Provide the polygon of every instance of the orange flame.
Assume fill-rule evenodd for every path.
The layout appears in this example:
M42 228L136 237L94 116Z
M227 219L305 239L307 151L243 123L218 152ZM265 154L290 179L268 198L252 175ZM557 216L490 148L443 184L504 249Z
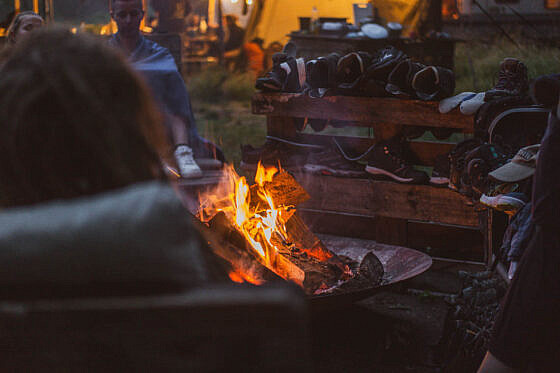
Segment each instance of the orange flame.
M286 221L284 217L292 216L286 212L293 206L276 207L272 197L267 193L265 186L267 182L271 182L273 178L279 171L276 167L265 168L259 162L255 178L256 184L250 187L247 182L245 177L240 177L231 166L226 169L224 178L214 190L200 197L200 204L201 208L198 215L202 221L208 221L219 212L223 212L230 222L247 240L266 266L273 270L272 265L274 261L280 242L286 242L287 233L285 227Z

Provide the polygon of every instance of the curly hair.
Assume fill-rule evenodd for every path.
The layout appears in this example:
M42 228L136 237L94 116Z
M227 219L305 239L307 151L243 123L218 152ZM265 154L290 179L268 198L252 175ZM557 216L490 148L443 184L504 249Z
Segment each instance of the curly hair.
M33 204L53 199L70 198L97 193L142 181L165 178L160 162L169 151L159 116L147 89L120 54L99 41L84 35L73 35L70 31L55 29L38 31L15 46L8 60L0 69L0 186L0 205L4 207Z
M34 16L43 19L38 13L31 11L25 11L20 13L19 13L14 17L7 30L6 36L7 34L6 40L9 46L15 44L15 38L17 31L18 31L22 21L25 16Z

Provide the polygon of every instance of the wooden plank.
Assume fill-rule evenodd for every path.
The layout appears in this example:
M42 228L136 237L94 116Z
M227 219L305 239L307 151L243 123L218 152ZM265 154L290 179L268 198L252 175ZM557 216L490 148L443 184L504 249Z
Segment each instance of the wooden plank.
M334 137L342 147L355 150L348 156L354 156L365 153L378 139L373 138L337 136L314 134L298 134L298 141L303 143L323 145L332 145ZM409 141L410 150L415 154L418 159L418 165L433 166L435 162L435 158L439 155L448 153L453 149L456 144L444 142L437 142Z
M418 222L409 222L407 227L408 235L408 240L405 246L422 251L426 252L432 256L461 260L480 262L484 262L484 235L478 229L472 228L467 229L454 226L422 223Z
M408 185L385 181L380 181L369 179L354 179L298 173L296 177L312 198L300 206L303 208L357 214L367 216L382 216L394 218L424 221L431 221L470 227L479 227L478 216L474 209L465 205L465 200L463 196L449 189L432 187L427 185Z
M267 135L279 137L285 139L292 139L296 137L297 133L296 128L294 124L294 118L273 116L267 116Z
M361 122L369 128L375 123L398 125L425 126L434 127L457 128L473 132L473 117L463 115L456 109L446 114L440 114L437 107L439 103L414 100L405 100L393 98L379 98L335 96L320 98L313 98L303 94L271 93L257 93L253 96L252 105L252 113L274 116L327 119Z
M402 219L389 218L380 216L373 217L350 214L303 209L298 209L298 213L313 232L321 234L327 234L361 239L374 240L381 243L393 245L406 246L407 240L407 221Z

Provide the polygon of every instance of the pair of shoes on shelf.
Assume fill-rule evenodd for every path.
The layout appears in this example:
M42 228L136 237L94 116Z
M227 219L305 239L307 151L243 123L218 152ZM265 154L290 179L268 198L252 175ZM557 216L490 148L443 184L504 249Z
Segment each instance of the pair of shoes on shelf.
M424 184L429 181L429 177L425 172L417 170L406 160L407 156L406 142L400 137L396 137L388 141L379 142L371 147L362 155L354 158L348 157L342 150L340 146L328 148L323 152L310 156L304 168L305 171L326 175L346 177L364 177L369 175L376 178L389 179L400 183L415 184ZM367 161L367 166L357 162L360 159Z
M509 156L499 145L483 143L478 139L469 139L458 144L450 153L450 178L449 187L465 195L477 200L490 189L492 182L489 177L489 173L504 165L509 160Z
M388 76L386 90L394 96L408 98L416 98L427 101L443 99L452 95L455 88L455 79L453 71L443 67L431 66L427 66L418 62L414 62L409 58L398 63Z
M296 58L296 49L295 44L288 42L281 53L277 53L273 55L273 65L272 70L267 73L264 77L256 79L256 89L268 92L301 92L304 90L306 81L306 68L304 58Z
M312 154L320 151L324 148L319 145L304 144L269 136L263 145L259 148L255 148L250 145L242 145L241 148L242 155L241 168L248 171L255 171L259 162L265 166L282 167L282 168L295 170L303 167L308 157Z

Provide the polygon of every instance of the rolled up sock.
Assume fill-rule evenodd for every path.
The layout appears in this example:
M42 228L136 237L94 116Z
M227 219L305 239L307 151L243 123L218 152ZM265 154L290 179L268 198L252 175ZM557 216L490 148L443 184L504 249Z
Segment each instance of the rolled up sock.
M463 92L454 96L444 99L439 102L439 113L447 113L460 105L464 101L472 98L477 94L473 92Z
M460 111L465 115L472 115L476 113L477 111L484 103L485 92L481 92L476 94L473 98L466 100L463 101L460 105Z

